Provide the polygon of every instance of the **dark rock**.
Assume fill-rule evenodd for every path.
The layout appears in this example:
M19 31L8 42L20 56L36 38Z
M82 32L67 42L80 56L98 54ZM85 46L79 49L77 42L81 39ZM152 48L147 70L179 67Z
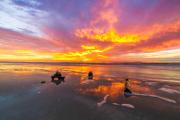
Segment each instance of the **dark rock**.
M41 85L42 84L46 83L46 81L41 81Z

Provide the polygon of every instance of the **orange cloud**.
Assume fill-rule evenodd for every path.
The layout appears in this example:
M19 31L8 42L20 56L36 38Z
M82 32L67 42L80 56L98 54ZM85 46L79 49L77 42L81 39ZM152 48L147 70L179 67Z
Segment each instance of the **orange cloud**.
M175 32L179 31L180 27L180 20L176 20L176 21L169 23L154 24L150 26L145 27L138 30L136 28L136 32L137 30L139 34L146 36L146 39L148 39L154 36L155 35L163 33L171 32Z
M108 52L109 57L111 57L118 54L135 53L152 52L156 52L158 51L171 49L180 47L180 28L180 20L178 20L170 23L154 24L154 25L143 28L141 28L142 30L135 32L119 34L115 28L112 28L107 31L97 28L87 28L77 29L75 33L76 36L82 39L88 40L91 41L98 41L102 43L106 42L110 42L109 46L111 46L111 50L103 53L106 54Z
M91 46L83 45L81 46L84 50L83 51L79 51L64 53L54 53L53 56L54 60L73 61L86 61L86 62L90 61L94 61L94 62L98 61L102 60L101 61L105 58L106 58L108 57L102 54L107 51L108 51L113 47L101 48L100 50L100 48L96 46Z
M40 53L29 50L24 50L26 51L22 50L18 50L10 53L5 52L1 52L0 57L0 61L26 61L30 62L31 61L48 61L52 59L52 56L50 54L44 53Z
M144 52L155 52L163 50L165 50L174 46L178 47L179 46L180 48L180 39L175 39L177 40L171 40L164 42L159 45L154 45L142 47L141 51Z
M81 38L86 38L91 40L95 40L103 42L109 42L121 44L122 43L131 43L138 42L142 40L144 40L140 35L136 34L128 34L122 35L118 34L116 30L115 29L111 29L109 30L105 33L100 33L100 34L98 33L99 31L96 33L96 31L86 30L84 31L82 28L81 30L77 30L75 34L77 34L75 35Z
M81 45L82 49L89 50L93 50L97 48L97 46L93 46Z

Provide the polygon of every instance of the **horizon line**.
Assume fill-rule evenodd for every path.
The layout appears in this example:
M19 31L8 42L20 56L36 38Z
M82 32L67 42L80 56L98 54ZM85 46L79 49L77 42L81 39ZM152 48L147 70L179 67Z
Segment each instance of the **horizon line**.
M0 63L45 63L49 64L47 63L52 64L108 64L106 65L111 64L180 64L180 62L49 62L41 61L37 62L33 61L0 61Z

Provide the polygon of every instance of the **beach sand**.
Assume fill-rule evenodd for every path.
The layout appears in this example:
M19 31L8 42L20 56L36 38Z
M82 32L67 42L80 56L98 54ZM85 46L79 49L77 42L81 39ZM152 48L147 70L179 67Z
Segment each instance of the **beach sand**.
M180 91L180 84L172 82L164 82L144 81L136 79L130 79L131 83L132 92L149 95L154 95L170 99L176 101L176 103L169 102L167 101L149 96L134 96L126 98L124 97L123 92L124 84L123 77L119 77L98 75L90 83L86 78L86 74L89 70L89 67L84 67L79 70L78 71L77 66L69 67L71 66L65 66L61 69L66 77L65 82L58 85L52 83L50 77L53 71L58 66L50 66L43 67L35 65L28 66L24 64L24 67L15 65L6 65L6 69L2 67L0 75L2 76L0 79L0 120L125 120L123 119L130 120L180 120L180 94L176 91ZM45 81L47 82L41 85L41 81ZM175 93L171 92L174 88ZM98 103L103 103L99 106ZM171 90L170 93L166 91Z

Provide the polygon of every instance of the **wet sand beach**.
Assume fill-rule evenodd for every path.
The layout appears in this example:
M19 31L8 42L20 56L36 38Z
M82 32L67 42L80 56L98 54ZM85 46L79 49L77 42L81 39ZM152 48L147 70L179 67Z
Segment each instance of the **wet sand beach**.
M179 76L180 66L173 66L169 65L167 66L145 65L73 65L41 64L28 64L0 63L0 70L0 120L67 120L125 120L170 120L168 119L176 120L180 120L180 74ZM135 93L141 94L141 96L132 96L127 98L123 96L124 84L124 79L129 77L130 81L131 90ZM57 85L52 82L50 77L57 69L61 71L64 76L66 76L64 83ZM87 74L89 71L93 71L95 76L93 80L87 80ZM43 85L40 81L46 81Z

